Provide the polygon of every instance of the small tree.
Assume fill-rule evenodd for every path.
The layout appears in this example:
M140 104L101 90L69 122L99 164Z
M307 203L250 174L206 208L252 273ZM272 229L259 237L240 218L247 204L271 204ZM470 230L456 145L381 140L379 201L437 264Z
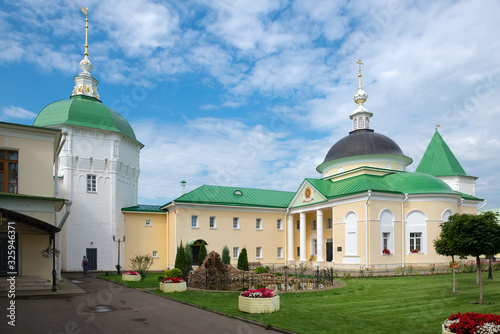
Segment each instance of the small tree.
M199 254L198 265L201 266L207 255L207 250L205 244L206 243L202 243Z
M146 275L146 271L150 268L153 263L154 258L150 255L149 254L145 255L136 255L134 258L130 259L132 267L135 271L138 271L141 277L141 281L145 280Z
M437 253L437 254L445 256L451 256L452 258L453 287L453 293L457 292L456 291L455 277L455 273L454 256L458 255L458 251L453 248L453 239L454 235L453 230L454 224L448 221L441 224L441 232L438 238L434 240L434 247Z
M225 265L230 265L230 263L231 261L229 248L228 248L226 244L223 248L222 253L222 263L227 264Z
M477 215L471 214L457 214L450 216L449 221L455 224L453 231L455 233L450 246L461 255L476 256L478 283L480 287L480 295L479 304L483 304L483 288L482 284L480 255L493 255L500 252L500 225L497 221L497 214L492 212L485 212Z
M185 249L185 253L186 263L187 269L191 271L193 269L192 265L193 261L193 257L192 250L191 246L188 244L186 244Z
M177 247L177 253L175 261L175 268L177 268L181 270L182 271L187 267L186 260L185 250L181 240L181 243L179 247Z
M248 271L249 269L248 259L247 252L246 248L243 248L240 254L239 253L237 268L241 270Z

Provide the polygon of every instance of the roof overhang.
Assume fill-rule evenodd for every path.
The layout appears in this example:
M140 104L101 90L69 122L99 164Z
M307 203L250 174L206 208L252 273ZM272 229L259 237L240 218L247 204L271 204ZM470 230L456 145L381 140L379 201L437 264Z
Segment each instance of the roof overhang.
M22 214L8 209L0 208L0 232L5 233L9 231L22 232L28 234L34 234L51 235L57 233L61 231L61 229L53 225L33 217ZM9 228L9 226L13 226L13 228Z

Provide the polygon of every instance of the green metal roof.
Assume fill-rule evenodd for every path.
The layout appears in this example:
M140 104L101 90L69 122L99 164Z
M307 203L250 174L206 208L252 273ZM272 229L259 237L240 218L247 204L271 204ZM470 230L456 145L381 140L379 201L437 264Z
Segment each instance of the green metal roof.
M34 122L33 126L45 127L49 126L65 124L118 132L126 136L142 145L137 139L131 126L125 118L115 111L107 107L95 98L81 95L77 95L65 100L56 101L48 105L44 108L40 112Z
M166 211L160 210L161 206L159 205L150 205L138 204L137 206L133 206L124 208L121 209L122 212L146 212L163 213Z
M279 208L287 208L295 193L293 192L270 190L255 189L249 188L204 185L197 188L192 191L181 196L174 201L177 203L192 203L218 205L241 206Z
M436 130L425 152L420 163L415 171L418 172L425 173L436 176L444 176L467 175L465 171L441 136Z

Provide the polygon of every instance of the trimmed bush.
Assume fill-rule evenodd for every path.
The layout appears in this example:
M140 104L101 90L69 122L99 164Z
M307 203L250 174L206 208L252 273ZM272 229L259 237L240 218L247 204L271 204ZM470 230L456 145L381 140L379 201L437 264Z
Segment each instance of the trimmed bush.
M260 266L258 267L256 267L254 271L255 273L259 274L268 273L268 269L264 267Z
M185 251L184 247L181 240L181 243L179 247L177 249L177 253L175 261L175 268L177 268L181 270L181 271L185 269L187 267Z
M248 271L249 269L248 259L247 252L246 248L243 248L238 258L238 261L237 268L241 270Z
M201 266L207 255L207 251L206 247L204 243L202 243L199 254L198 265Z
M165 276L166 278L183 277L183 273L180 269L176 268L172 268L174 269L168 270L166 271Z
M222 253L222 263L227 264L225 265L230 265L230 263L231 261L229 248L228 248L226 244L223 248Z

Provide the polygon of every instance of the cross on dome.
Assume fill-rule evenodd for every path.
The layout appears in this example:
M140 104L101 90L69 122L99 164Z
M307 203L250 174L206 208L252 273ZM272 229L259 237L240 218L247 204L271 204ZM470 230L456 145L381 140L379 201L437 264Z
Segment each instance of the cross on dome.
M86 15L86 23L85 27L86 31L85 40L85 47L84 58L80 61L79 66L82 71L79 75L74 78L75 86L71 96L79 95L83 95L93 97L97 99L101 96L97 93L97 88L98 82L90 73L94 67L88 57L89 56L88 49L88 21L88 8L81 7L82 12Z
M361 65L364 65L359 58L357 62L359 67L358 72L358 77L359 83L358 90L353 98L354 101L358 106L349 117L353 120L353 131L363 129L369 129L370 118L374 115L369 112L363 105L366 101L368 97L366 93L362 88L361 77L362 79L361 69Z

